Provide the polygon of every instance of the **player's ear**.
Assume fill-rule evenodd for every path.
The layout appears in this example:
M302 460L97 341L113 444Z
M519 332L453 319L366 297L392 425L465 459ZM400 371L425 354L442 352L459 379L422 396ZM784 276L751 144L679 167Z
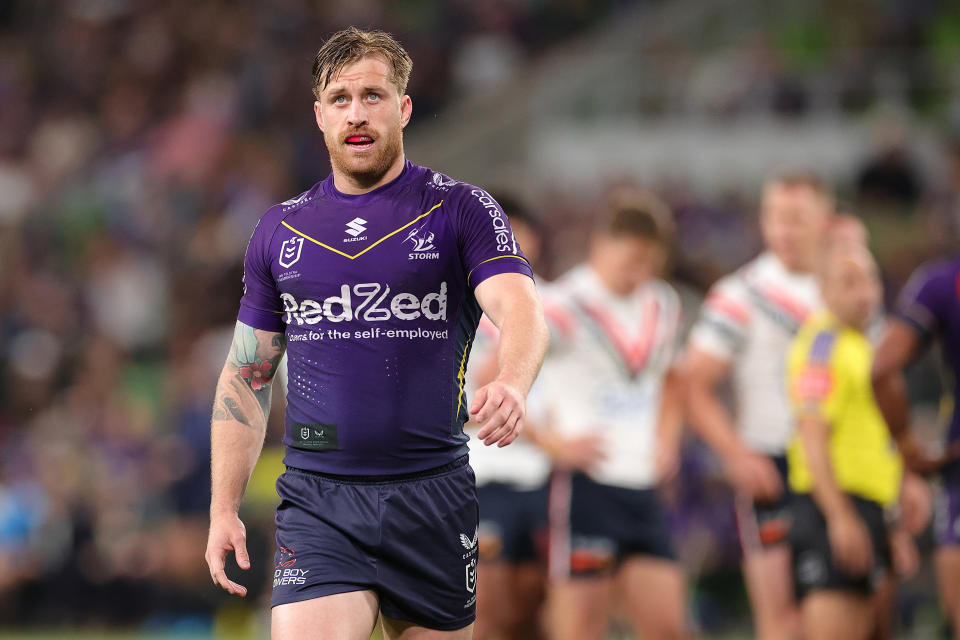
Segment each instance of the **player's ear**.
M405 95L401 97L401 128L405 127L409 122L412 115L412 101L409 95Z
M321 108L321 104L319 101L315 101L314 106L315 116L318 127L322 132L324 128L323 125L323 118Z

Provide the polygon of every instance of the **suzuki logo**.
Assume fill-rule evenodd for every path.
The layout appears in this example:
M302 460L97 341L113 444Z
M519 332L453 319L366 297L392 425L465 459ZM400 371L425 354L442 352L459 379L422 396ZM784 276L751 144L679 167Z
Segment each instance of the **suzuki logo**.
M346 224L346 233L354 237L358 236L366 230L366 226L367 221L359 217L357 217Z

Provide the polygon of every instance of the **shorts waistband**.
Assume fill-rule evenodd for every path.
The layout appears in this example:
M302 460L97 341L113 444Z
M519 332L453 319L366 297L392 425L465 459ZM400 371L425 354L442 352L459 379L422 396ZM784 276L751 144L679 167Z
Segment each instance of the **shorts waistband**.
M365 475L333 474L295 467L287 465L287 469L296 472L318 477L337 482L352 484L378 484L409 481L437 476L457 469L466 466L469 460L469 456L465 454L450 463L420 471L401 474Z

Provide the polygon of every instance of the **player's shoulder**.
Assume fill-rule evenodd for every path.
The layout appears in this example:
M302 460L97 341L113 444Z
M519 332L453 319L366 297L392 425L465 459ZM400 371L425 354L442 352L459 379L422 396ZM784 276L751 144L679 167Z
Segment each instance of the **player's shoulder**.
M566 336L572 334L578 325L575 310L575 304L577 285L577 269L576 267L538 289L540 295L544 313L549 325L561 335Z
M584 290L589 290L590 286L587 269L584 264L578 264L563 273L542 289L541 296L558 304L569 304L577 297L578 293Z
M677 289L668 281L662 278L655 278L650 281L649 286L651 291L661 302L672 305L680 305L680 298Z
M259 218L258 225L262 232L271 232L279 226L285 218L315 202L323 196L323 182L318 182L309 189L293 197L272 206Z
M952 284L960 274L960 255L949 258L944 258L931 260L922 264L911 274L910 283L921 286L929 284L949 283Z
M849 336L842 326L829 314L825 312L819 312L811 315L799 329L794 339L794 348L799 350L800 354L807 363L826 366L835 360L835 356L840 352L846 350Z
M420 167L424 174L423 188L460 207L472 205L481 209L496 209L502 211L500 206L489 192L474 184L464 181L428 167Z
M960 299L960 255L950 259L937 259L924 263L915 269L898 297L898 309L901 315L909 316L920 323L925 330L930 328L929 318L916 318L914 311L919 307L925 308L921 315L938 312L944 301Z
M740 298L746 296L750 282L762 278L767 270L766 262L762 254L716 280L710 288L708 293L717 293Z

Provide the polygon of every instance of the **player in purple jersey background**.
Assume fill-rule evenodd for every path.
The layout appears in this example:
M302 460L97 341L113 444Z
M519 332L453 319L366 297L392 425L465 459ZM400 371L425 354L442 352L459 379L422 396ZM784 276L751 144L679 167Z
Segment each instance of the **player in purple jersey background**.
M277 548L272 621L273 638L368 638L380 613L387 638L469 638L472 634L476 586L477 508L475 481L467 463L463 425L470 412L482 426L478 435L487 445L508 446L522 430L525 399L546 350L547 332L529 266L519 249L501 208L485 191L406 161L402 135L413 109L405 90L413 62L389 34L348 29L334 34L319 51L314 66L315 116L330 154L332 175L306 192L269 210L260 220L248 246L244 272L245 290L232 347L218 384L212 423L212 473L211 524L206 556L213 581L232 594L245 595L246 588L226 578L225 555L232 550L242 570L251 566L237 509L263 441L271 380L284 351L289 355L289 384L285 442L287 470L278 481ZM482 312L500 329L497 376L468 399L462 395L471 342Z
M950 619L956 633L960 632L960 385L960 254L951 259L926 264L917 269L900 295L895 316L891 320L883 339L876 351L873 373L877 395L887 421L907 464L917 472L928 474L941 471L943 485L936 515L936 524L939 546L935 559L941 605ZM908 427L908 408L902 370L936 339L940 341L953 409L948 426L946 447L942 453L933 455L925 451L914 439Z

